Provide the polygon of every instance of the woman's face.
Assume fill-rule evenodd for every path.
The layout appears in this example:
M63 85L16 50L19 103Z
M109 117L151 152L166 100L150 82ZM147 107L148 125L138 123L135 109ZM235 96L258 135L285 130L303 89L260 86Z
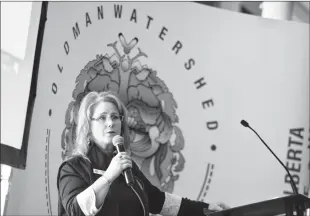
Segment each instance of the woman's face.
M91 133L92 138L97 145L106 151L113 151L112 138L116 135L121 135L121 131L122 121L123 117L121 117L117 108L113 103L101 101L93 106L91 117L91 121L90 125Z

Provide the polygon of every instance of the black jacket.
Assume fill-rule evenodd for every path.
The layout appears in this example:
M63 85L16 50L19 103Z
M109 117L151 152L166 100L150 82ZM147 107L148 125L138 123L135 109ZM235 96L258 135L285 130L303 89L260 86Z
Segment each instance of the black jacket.
M90 186L93 182L97 180L101 175L93 173L93 169L106 170L111 162L113 155L110 156L101 151L97 145L91 144L88 154L87 153L88 160L81 156L76 156L62 163L59 169L57 179L57 185L59 197L58 210L58 214L61 216L80 216L84 215L77 202L76 196ZM131 188L127 186L124 176L122 174L112 182L102 207L96 215L101 216L143 216L144 211L138 197ZM142 194L143 201L150 213L159 214L162 209L165 199L165 193L161 191L156 187L152 185L139 169L137 165L133 163L132 171L136 181L135 188L140 189L139 194ZM178 215L181 216L195 215L197 216L204 215L203 209L208 208L208 204L187 199L182 198L181 206ZM142 187L142 189L136 185L138 181Z
M101 175L93 173L93 169L106 170L108 167L112 158L103 152L94 144L92 144L87 155L90 161L81 156L76 156L62 163L58 171L57 184L59 195L59 202L58 207L59 215L77 216L84 215L77 202L76 196L90 186L93 182L97 180ZM138 197L131 188L127 186L123 175L121 175L113 181L101 209L97 214L101 216L138 216L143 215L143 209ZM156 187L152 185L139 169L134 162L132 170L136 180L136 186L137 186L137 180L142 186L145 197L145 204L148 204L148 208L151 213L157 214L161 211L165 198L165 194Z

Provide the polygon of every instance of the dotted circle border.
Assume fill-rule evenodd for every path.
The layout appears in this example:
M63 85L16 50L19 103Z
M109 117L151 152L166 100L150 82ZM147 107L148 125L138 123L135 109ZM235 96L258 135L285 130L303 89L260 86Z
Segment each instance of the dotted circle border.
M200 192L197 199L199 201L204 201L205 198L210 187L210 186L212 179L213 174L215 165L210 163L208 163L206 170L206 172L202 187L201 186Z
M49 178L49 147L50 133L50 129L47 129L46 135L45 150L45 187L46 199L47 211L49 215L52 215L51 204L50 199L50 195Z

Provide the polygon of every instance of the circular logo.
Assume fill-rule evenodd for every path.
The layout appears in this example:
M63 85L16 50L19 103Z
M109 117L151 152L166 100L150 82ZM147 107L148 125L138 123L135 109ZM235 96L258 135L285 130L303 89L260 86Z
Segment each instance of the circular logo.
M112 91L117 93L128 109L128 121L130 129L130 135L131 139L130 148L133 160L137 163L141 170L151 183L164 191L172 192L175 183L184 167L185 160L181 152L184 147L184 140L181 129L176 124L179 118L176 114L177 103L166 85L157 75L156 71L150 68L143 63L143 59L147 58L147 54L137 47L140 39L134 38L128 42L123 34L119 33L117 41L106 45L113 51L109 54L101 55L97 55L95 59L89 61L76 78L76 85L73 91L73 100L68 105L65 117L65 127L63 131L61 139L62 146L62 157L71 150L73 141L75 138L76 118L82 98L90 91ZM138 54L131 58L130 55L134 49L138 49ZM121 44L122 50L117 48L117 43Z

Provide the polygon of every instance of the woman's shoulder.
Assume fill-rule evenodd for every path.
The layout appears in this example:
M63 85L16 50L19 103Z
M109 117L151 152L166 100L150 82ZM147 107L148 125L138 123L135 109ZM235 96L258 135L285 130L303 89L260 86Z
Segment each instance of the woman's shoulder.
M92 170L91 167L91 162L86 158L83 156L78 155L65 159L59 167L58 172L57 178L58 180L66 176L70 175L79 176L84 179L89 179L91 174L90 174Z
M91 163L89 159L85 156L77 154L78 155L74 155L66 158L63 162L66 163L66 162L71 164L80 163Z
M77 172L86 171L90 169L91 167L91 163L89 159L84 156L80 155L74 155L64 160L59 167L58 173L61 173L61 171L70 172Z
M85 156L79 155L74 155L69 157L68 157L63 161L61 165L67 165L65 164L72 165L76 165L89 164L91 163L89 159Z

